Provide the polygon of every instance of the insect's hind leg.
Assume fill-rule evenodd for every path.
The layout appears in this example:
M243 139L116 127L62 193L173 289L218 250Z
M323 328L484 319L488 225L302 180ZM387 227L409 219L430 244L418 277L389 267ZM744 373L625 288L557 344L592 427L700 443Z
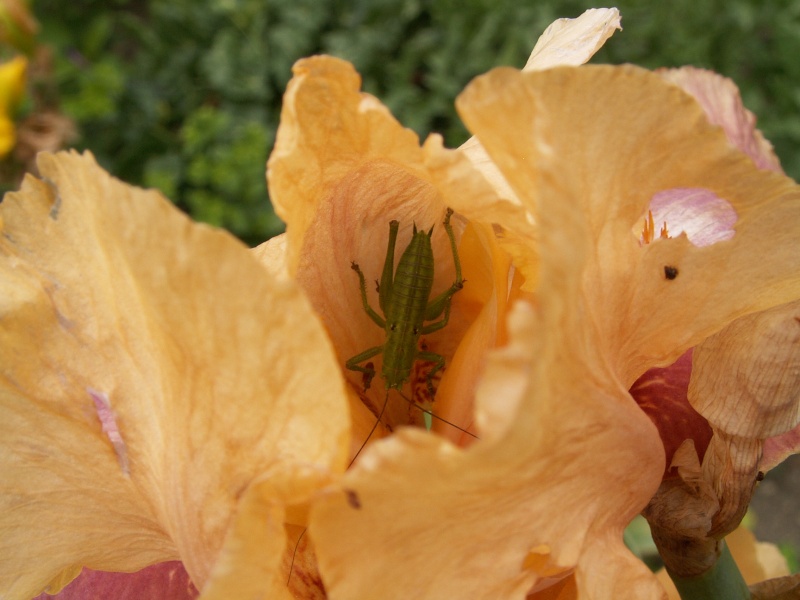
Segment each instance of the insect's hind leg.
M444 226L449 239L451 249L453 256L456 278L453 284L446 290L429 302L426 308L425 320L432 320L437 318L444 313L445 316L442 322L434 329L427 331L429 333L445 326L446 326L449 315L450 303L453 295L462 289L464 281L462 275L461 265L453 230L450 224L450 218L454 211L448 207L444 222Z
M372 380L376 373L376 372L371 362L365 367L359 366L359 364L379 354L383 351L383 345L371 348L352 357L346 362L346 368L355 371L360 372L364 374L364 390L369 389Z

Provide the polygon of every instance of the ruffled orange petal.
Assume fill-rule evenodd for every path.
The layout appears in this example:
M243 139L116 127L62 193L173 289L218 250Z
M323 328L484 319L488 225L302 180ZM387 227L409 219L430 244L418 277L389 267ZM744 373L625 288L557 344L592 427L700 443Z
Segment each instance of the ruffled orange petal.
M287 87L275 146L268 163L267 175L271 199L276 211L287 224L287 258L289 273L295 276L306 242L306 233L314 222L321 219L319 213L333 206L350 214L329 215L338 225L368 230L372 219L380 218L388 229L387 208L399 210L394 217L404 222L417 217L421 228L430 226L412 206L400 209L418 195L417 206L423 207L436 197L435 191L426 186L427 177L424 170L417 135L399 124L384 106L371 95L360 92L360 77L348 62L325 56L318 56L298 61L293 68L294 76ZM428 215L443 214L443 206L436 206ZM346 254L342 258L346 267L352 258ZM348 216L357 215L357 220L349 223ZM337 247L339 252L353 249ZM395 198L398 193L404 194L405 198Z
M458 101L460 112L529 211L539 220L539 228L560 228L571 215L551 216L536 204L574 203L579 209L581 224L573 239L563 240L564 247L587 248L581 287L591 307L587 330L603 342L602 353L618 372L627 387L648 367L672 363L679 355L738 316L786 302L800 295L800 250L795 242L800 228L800 188L786 177L756 169L748 157L731 148L723 133L709 124L701 108L692 98L652 73L633 67L585 66L527 73L501 68L475 80ZM642 247L633 232L656 193L677 188L703 188L726 200L737 213L734 239L700 248L693 246L685 236L657 240ZM487 205L486 191L471 185L452 185L449 192L474 205ZM524 238L531 226L525 221L497 221ZM532 238L530 252L541 256Z
M240 572L242 589L267 586L270 581L252 581L253 565L237 549L253 541L236 533L247 530L249 497L269 505L272 527L252 528L274 537L256 541L275 550L258 556L261 570L276 572L284 551L283 524L287 504L300 503L310 495L307 470L315 472L317 485L344 468L348 424L341 375L322 327L295 283L275 281L241 244L226 233L191 223L157 193L126 186L101 170L90 155L62 154L39 156L40 180L27 177L20 192L6 195L0 209L3 236L0 245L0 433L0 554L3 560L0 589L9 598L29 598L84 565L93 569L132 571L160 561L181 559L198 587L221 575L219 564ZM224 559L230 552L242 562Z

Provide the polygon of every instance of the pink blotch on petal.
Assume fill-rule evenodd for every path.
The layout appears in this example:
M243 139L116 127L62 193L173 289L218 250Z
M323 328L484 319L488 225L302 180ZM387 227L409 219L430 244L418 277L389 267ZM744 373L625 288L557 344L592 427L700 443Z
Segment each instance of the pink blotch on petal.
M663 78L679 86L694 97L703 108L709 121L713 124L722 127L730 143L749 156L759 169L782 173L783 171L771 145L756 127L756 116L744 107L738 88L733 81L714 72L687 66L677 69L668 69L657 71Z
M656 232L666 223L670 237L677 237L684 232L692 244L698 247L702 247L733 238L735 233L733 228L737 220L737 215L732 205L709 190L700 188L674 188L657 193L652 199L650 205Z
M122 437L117 423L115 414L111 408L109 399L107 394L88 388L87 391L93 400L95 405L96 412L101 424L103 433L105 433L112 445L116 454L121 468L126 475L130 475L130 468L126 445Z
M783 434L771 438L767 438L764 443L763 452L759 467L761 471L767 472L782 462L791 455L800 453L800 425L797 425L795 428Z
M161 600L194 600L199 597L199 592L192 583L182 563L177 561L154 564L135 573L120 573L97 571L84 568L80 575L55 596L43 593L34 600L84 600L91 599L128 600L156 599Z

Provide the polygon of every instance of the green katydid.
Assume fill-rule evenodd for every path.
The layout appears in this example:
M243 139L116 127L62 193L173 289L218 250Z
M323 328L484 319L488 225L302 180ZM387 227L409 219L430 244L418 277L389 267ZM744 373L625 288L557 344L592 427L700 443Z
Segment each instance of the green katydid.
M405 400L414 403L401 394L402 387L409 380L413 364L418 360L432 362L433 366L426 376L428 394L433 397L433 377L444 367L445 359L441 355L419 349L420 336L441 330L449 323L452 296L464 287L461 266L450 219L453 212L448 207L444 221L444 227L449 239L454 261L456 279L450 287L431 300L434 272L434 258L431 243L432 229L418 231L415 223L412 238L401 256L396 271L394 267L394 252L400 222L391 220L387 251L381 279L378 284L379 304L383 317L371 307L367 298L365 277L357 263L353 262L350 267L358 274L363 308L372 321L385 330L386 337L384 344L367 349L346 361L346 368L363 373L364 389L368 389L376 373L371 361L365 367L360 364L382 353L383 359L381 374L385 382L387 394L379 420L385 410L389 389L396 389ZM430 429L430 411L419 407L426 415L426 424ZM425 321L435 321L426 325Z
M400 223L396 220L390 221L390 232L386 256L381 279L378 285L379 305L384 317L380 316L370 305L367 297L365 276L356 262L350 263L359 278L363 308L372 321L385 330L386 338L384 344L370 348L348 359L345 367L363 374L364 390L368 389L376 373L371 361L365 366L359 365L383 352L383 364L381 374L385 382L387 394L377 421L359 450L351 460L351 465L363 449L380 421L387 405L389 389L396 389L402 398L426 413L426 427L430 429L430 418L433 413L421 407L402 394L402 387L410 378L415 361L422 360L435 363L425 378L429 395L433 398L433 377L444 367L445 361L442 355L418 349L420 337L444 328L448 324L452 298L463 286L461 267L454 234L450 222L453 211L448 207L444 222L454 260L456 280L449 288L430 301L434 272L434 260L431 242L432 227L429 231L418 231L415 224L412 239L401 256L396 271L394 267L394 252ZM305 532L305 528L296 542L286 586L291 579L295 555ZM474 437L472 433L437 416L441 420ZM441 317L441 320L425 325L425 321L432 321Z

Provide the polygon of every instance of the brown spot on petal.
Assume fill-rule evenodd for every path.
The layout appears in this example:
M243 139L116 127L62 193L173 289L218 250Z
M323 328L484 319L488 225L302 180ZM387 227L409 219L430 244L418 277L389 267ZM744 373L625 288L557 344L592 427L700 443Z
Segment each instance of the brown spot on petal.
M347 498L348 504L353 508L357 510L362 508L361 502L358 495L356 491L351 489L346 489L345 491Z

